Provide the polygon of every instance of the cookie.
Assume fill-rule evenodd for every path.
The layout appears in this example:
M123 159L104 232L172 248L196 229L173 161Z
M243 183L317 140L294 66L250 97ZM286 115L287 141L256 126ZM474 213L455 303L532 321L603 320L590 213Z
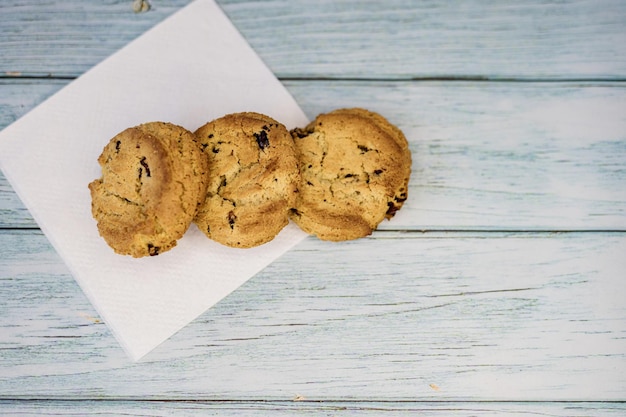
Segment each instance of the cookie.
M135 257L154 256L171 249L188 229L205 195L208 179L208 163L203 150L192 133L182 127L162 122L152 122L126 129L111 139L98 159L103 175L89 184L92 201L92 211L100 234L116 253Z
M205 200L194 220L199 229L211 239L230 247L247 248L257 246L272 240L289 222L289 210L293 207L300 177L293 139L284 125L267 116L257 113L245 112L227 115L212 121L199 128L195 133L204 149L209 161L209 183Z
M411 169L411 156L407 141L402 131L378 114L363 108L337 109L327 114L321 114L306 127L292 130L300 164L301 180L295 205L291 212L291 219L305 231L323 240L338 241L355 239L369 235L385 218L390 219L402 206L407 197L408 185Z

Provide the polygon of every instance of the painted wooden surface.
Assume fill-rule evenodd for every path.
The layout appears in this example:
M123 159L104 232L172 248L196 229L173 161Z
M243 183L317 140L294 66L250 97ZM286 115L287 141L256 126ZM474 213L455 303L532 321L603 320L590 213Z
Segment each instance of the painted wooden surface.
M140 361L130 363L4 177L0 174L0 415L373 415L614 416L626 414L626 41L626 3L615 0L500 2L219 0L225 12L291 92L309 117L336 107L363 106L382 113L405 131L415 158L409 199L402 212L367 239L333 245L309 238ZM151 11L134 14L131 0L83 1L26 0L0 2L0 128L5 127L86 70L190 1L151 1Z
M482 230L626 230L626 83L530 83L436 82L287 81L286 85L310 118L336 107L355 106L366 107L386 115L403 130L410 141L414 160L408 203L393 221L382 225L386 229L439 230L459 229ZM35 102L62 87L66 83L44 80L6 81L1 85L6 95L0 102L0 120L14 120ZM8 227L17 225L35 226L29 214L23 207L4 178L0 175L0 200L5 202L0 223Z
M130 364L43 236L29 231L6 231L0 235L0 244L8 250L2 264L2 355L0 394L5 397L63 398L68 392L79 397L175 399L255 399L288 400L299 395L311 400L421 400L452 399L497 400L621 400L626 389L624 354L626 350L626 308L623 303L626 238L623 233L505 233L420 233L378 232L365 240L335 244L309 239L279 259L237 291L136 364Z
M384 1L336 0L263 1L219 0L220 5L273 71L281 77L314 78L395 78L466 77L475 78L622 79L626 78L626 8L622 0L548 1L438 1L388 0ZM49 1L29 0L1 2L0 11L0 73L45 76L75 76L83 72L165 17L191 0L151 0L152 8L148 13L133 14L131 0L86 1L82 0Z
M584 417L623 416L626 410L622 403L590 403L586 402L566 403L466 402L457 403L453 402L396 402L391 404L384 402L327 402L321 403L304 401L278 402L204 402L200 401L186 402L140 401L104 401L92 400L81 402L62 401L46 402L39 401L21 402L0 400L0 405L8 414L13 413L22 417L35 416L56 416L65 414L82 415L143 417L147 415L168 417L201 416L295 416L382 416L452 416L534 417L538 415L547 415L555 417Z

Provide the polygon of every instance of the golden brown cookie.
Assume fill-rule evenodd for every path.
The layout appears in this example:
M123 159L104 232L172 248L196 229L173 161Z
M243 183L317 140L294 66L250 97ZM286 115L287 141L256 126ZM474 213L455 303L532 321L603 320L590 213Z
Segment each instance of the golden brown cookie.
M138 257L158 255L172 248L188 229L205 195L208 178L208 163L202 149L193 134L184 128L169 123L152 122L126 129L111 139L104 149L98 160L102 170L102 177L89 184L92 200L92 213L98 224L99 233L116 253Z
M199 128L195 134L202 145L209 160L210 178L205 202L201 206L194 222L208 237L222 244L233 247L246 248L257 246L272 240L289 221L289 211L295 201L299 172L293 140L285 126L269 117L258 113L246 112L227 115L212 121Z
M301 181L295 206L291 212L291 219L305 231L323 240L338 241L354 239L369 235L384 218L389 219L400 209L407 197L407 191L411 168L411 155L404 133L379 114L358 108L336 110L326 114L321 114L304 129L297 128L292 131L300 163Z

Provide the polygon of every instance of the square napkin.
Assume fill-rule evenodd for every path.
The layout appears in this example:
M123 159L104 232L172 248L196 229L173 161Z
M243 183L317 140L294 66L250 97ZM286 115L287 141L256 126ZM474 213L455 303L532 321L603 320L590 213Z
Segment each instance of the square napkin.
M91 200L87 184L101 175L97 159L106 143L116 134L128 127L151 121L164 121L178 124L192 131L208 121L232 112L254 111L266 114L290 127L306 125L307 119L292 97L259 58L213 0L196 0L147 32L87 72L0 133L0 167L51 243L66 263L74 277L127 353L134 361L140 358L234 290L306 236L291 223L270 243L251 249L227 248L209 240L193 225L175 248L156 257L137 259L114 254L99 235L91 213Z

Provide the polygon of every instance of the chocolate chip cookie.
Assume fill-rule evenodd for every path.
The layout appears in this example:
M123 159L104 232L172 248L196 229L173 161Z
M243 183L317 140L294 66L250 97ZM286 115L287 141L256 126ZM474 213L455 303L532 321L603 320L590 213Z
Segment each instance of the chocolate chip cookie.
M184 128L173 124L161 122L151 122L126 129L111 139L98 159L103 175L89 184L92 201L92 213L97 222L99 233L116 253L135 257L154 256L171 249L188 229L205 195L208 182L208 162L200 145L193 134Z
M393 217L407 198L407 191L411 168L411 155L407 141L402 131L378 114L361 108L337 109L319 116L306 127L292 130L300 165L301 179L295 205L291 211L291 219L305 231L323 240L338 241L355 239L369 235L383 219Z
M197 226L210 238L226 246L242 248L257 246L272 240L289 222L289 211L294 205L300 175L293 140L285 126L270 117L255 112L244 112L227 115L212 121L199 128L195 133L202 146L209 161L209 183L205 200L194 220Z

